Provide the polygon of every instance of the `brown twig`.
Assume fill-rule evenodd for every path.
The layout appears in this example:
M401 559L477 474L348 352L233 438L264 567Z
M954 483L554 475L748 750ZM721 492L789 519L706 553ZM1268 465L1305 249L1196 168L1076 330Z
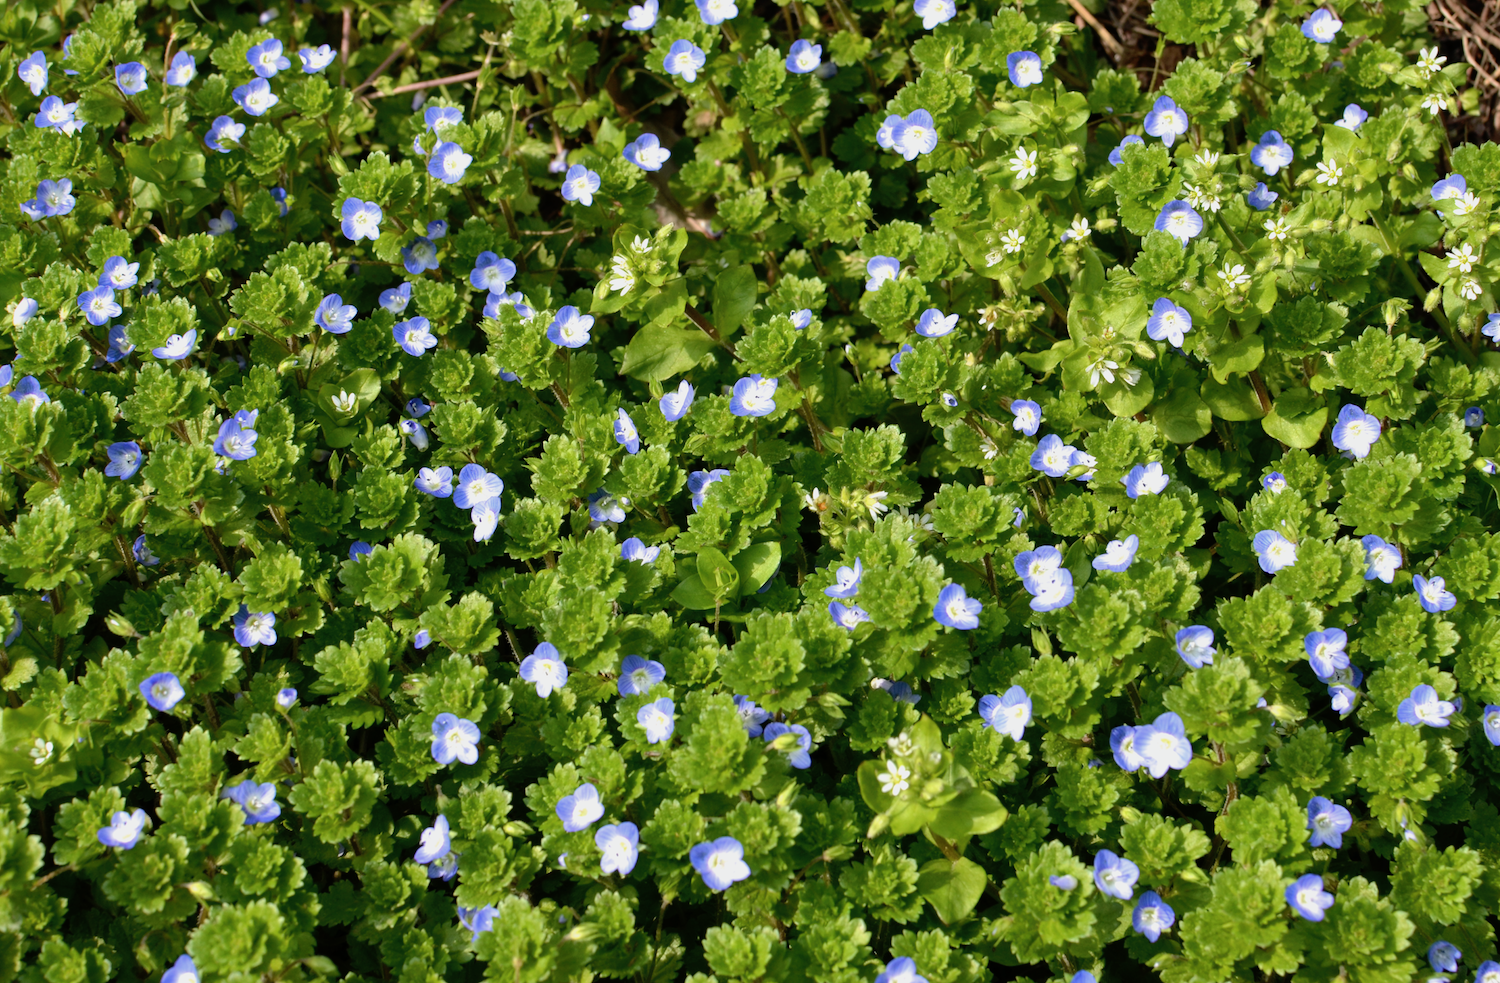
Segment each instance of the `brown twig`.
M416 40L432 25L428 24L422 24L408 37L398 44L381 64L358 86L353 90L352 95L356 97L369 87L403 54L410 49ZM446 0L434 19L433 24L437 23L453 4L456 0Z
M471 71L433 80L399 86L387 91L374 93L370 98L378 98L422 90L447 84L456 84L477 79L481 74L481 68Z

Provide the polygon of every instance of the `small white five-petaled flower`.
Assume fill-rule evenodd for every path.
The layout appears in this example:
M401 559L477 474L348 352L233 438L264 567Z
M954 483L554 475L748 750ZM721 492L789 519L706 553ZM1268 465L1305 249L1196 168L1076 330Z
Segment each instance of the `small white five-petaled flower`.
M1266 231L1268 238L1277 241L1286 240L1288 233L1285 218L1279 217L1274 219L1269 219L1262 224Z
M1427 109L1431 115L1435 116L1444 110L1448 108L1448 103L1447 98L1443 95L1435 93L1430 93L1425 95L1421 104L1422 108Z
M1018 147L1010 161L1011 168L1015 173L1018 180L1025 180L1036 175L1038 171L1037 161L1038 157L1037 151L1029 151L1024 146Z
M1469 273L1481 257L1475 253L1471 244L1466 242L1456 249L1450 251L1447 255L1449 268L1458 270L1462 273Z
M1012 229L1007 231L1002 237L1002 245L1006 253L1015 253L1019 252L1027 238L1017 230Z
M911 775L910 769L894 762L886 761L886 771L879 776L881 790L885 795L898 796L910 786L909 779Z
M1441 70L1447 59L1438 55L1438 47L1422 48L1416 66L1421 74L1424 81L1430 78L1432 74Z
M631 291L635 284L635 277L628 260L621 256L613 256L608 284L609 290L613 292L627 293Z
M1464 277L1460 282L1459 289L1460 295L1466 300L1472 301L1477 299L1481 296L1482 290L1478 282L1471 277Z
M1480 207L1481 201L1473 191L1467 191L1461 196L1454 199L1453 212L1455 216L1466 216L1472 213Z
M28 752L34 766L39 767L45 766L52 758L54 751L54 743L39 737L35 739L33 747Z
M335 409L339 412L345 414L351 413L354 409L357 403L357 396L341 389L340 393L331 400Z
M1241 264L1231 264L1226 262L1223 269L1216 274L1229 288L1236 288L1248 284L1251 280L1251 276L1245 272L1245 267Z
M1323 161L1316 164L1318 173L1315 179L1317 183L1333 187L1337 186L1344 170L1332 161Z

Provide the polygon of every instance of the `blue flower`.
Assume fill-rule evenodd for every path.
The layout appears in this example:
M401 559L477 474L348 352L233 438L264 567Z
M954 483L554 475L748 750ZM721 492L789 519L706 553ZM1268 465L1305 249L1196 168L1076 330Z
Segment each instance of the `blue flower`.
M1481 963L1476 972L1475 983L1500 983L1500 962L1492 961L1486 961Z
M143 533L134 541L132 552L137 562L147 566L159 565L160 559L153 554L146 542L146 538Z
M488 293L483 311L483 316L489 318L499 318L502 306L508 306L513 308L521 319L528 319L536 312L524 302L524 298L520 290L510 293ZM516 377L512 375L508 381L515 381Z
M139 268L139 263L130 263L122 256L113 256L106 260L99 279L99 284L102 288L107 286L116 289L126 289L136 285L138 281L137 272Z
M170 672L159 672L142 681L138 687L139 691L153 709L163 712L170 712L184 696L185 692L177 676Z
M213 448L216 455L236 461L243 461L256 456L257 452L255 445L258 439L258 432L242 423L238 418L231 418L220 425Z
M62 128L74 122L77 103L65 103L63 99L55 95L49 95L42 101L34 118L34 124L36 128Z
M1051 477L1058 478L1065 476L1071 468L1076 448L1066 444L1055 434L1049 434L1040 440L1036 449L1030 457L1030 464L1033 469L1041 471Z
M614 422L613 428L616 441L632 455L638 453L640 448L639 433L630 416L623 408L617 408L617 416Z
M1463 414L1463 422L1465 427L1471 429L1477 429L1484 425L1485 416L1482 408L1475 406L1466 408Z
M1204 225L1203 217L1185 201L1173 200L1165 205L1155 221L1154 228L1158 231L1165 231L1180 240L1185 248L1188 241L1202 232Z
M1096 977L1090 972L1086 970L1078 970L1071 978L1069 983L1097 983Z
M647 31L654 27L658 18L659 4L658 0L642 0L641 4L631 6L628 11L628 18L620 24L624 29L632 31Z
M436 860L443 860L453 848L453 841L449 836L449 818L440 814L422 833L422 842L413 858L418 863L431 863Z
M675 729L674 701L666 697L662 697L639 708L636 715L637 722L644 728L648 744L664 743L670 739Z
M480 503L501 495L504 487L503 480L498 476L487 471L482 465L472 463L467 465L460 471L457 490L453 495L454 504L461 509L471 509ZM439 477L444 470L452 470L439 468Z
M945 23L955 17L957 8L954 0L914 0L913 9L915 14L922 19L923 28L930 31L940 24Z
M787 71L796 74L807 74L816 70L821 64L822 45L813 45L809 40L800 39L792 43L785 64Z
M437 715L432 725L433 738L431 752L434 760L441 765L448 765L457 760L466 765L476 764L478 757L478 744L481 735L478 726L473 722L449 712L444 712Z
M287 687L278 691L275 698L278 707L284 710L289 709L297 700L298 694L295 688Z
M936 308L929 308L921 315L915 330L920 336L932 338L942 337L952 332L956 327L958 320L958 314L946 315Z
M666 673L663 664L637 655L629 655L623 660L617 686L620 696L628 696L646 694L656 685L664 681Z
M1148 771L1154 779L1163 777L1169 769L1180 770L1187 767L1192 758L1192 746L1186 736L1183 721L1176 713L1168 712L1160 715L1149 725L1143 725L1135 728L1136 745Z
M1028 436L1034 436L1042 420L1041 408L1037 402L1025 399L1011 401L1009 409L1015 417L1012 423L1013 429ZM1032 467L1036 467L1034 456Z
M1280 533L1272 530L1261 530L1252 538L1252 547L1257 556L1261 569L1268 574L1274 574L1296 563L1297 557L1297 546Z
M275 614L268 612L250 612L246 605L241 604L239 610L232 620L234 625L234 637L239 644L246 647L252 647L263 644L272 646L277 640L277 635L274 629L276 622Z
M429 646L432 641L429 630L422 629L417 631L413 638L413 647L418 650L423 650Z
M738 8L733 0L694 0L704 24L711 26L716 26L727 20L731 20L738 16Z
M695 397L695 389L686 380L682 380L676 390L664 394L659 401L659 407L665 419L669 422L675 422L681 419L687 412Z
M1488 740L1495 746L1500 746L1500 705L1488 704L1484 709L1482 717L1484 733Z
M559 310L546 329L547 338L559 346L574 349L581 347L591 340L589 332L595 321L594 316L581 314L577 307L567 304Z
M1329 682L1327 693L1331 697L1330 706L1342 716L1346 716L1353 708L1359 694L1356 689L1363 681L1363 673L1359 668L1352 665L1345 669L1336 670Z
M1318 8L1301 25L1302 34L1307 38L1317 43L1327 44L1333 41L1344 24L1334 14L1325 8Z
M1139 878L1140 871L1137 865L1107 849L1097 852L1094 864L1094 881L1101 893L1122 900L1130 900L1133 895L1133 889Z
M604 523L608 522L619 523L625 521L626 515L625 507L628 503L628 499L617 498L604 489L600 489L589 496L588 501L588 509L592 520L596 523Z
M586 829L603 816L604 808L595 785L591 783L583 783L572 794L564 796L556 804L555 813L562 822L565 832L576 832Z
M1349 656L1345 650L1347 643L1347 633L1341 629L1332 628L1327 630L1310 632L1305 638L1304 644L1309 662L1316 676L1323 681L1331 679L1337 670L1350 667Z
M398 315L403 313L411 298L411 283L403 282L399 287L386 289L379 295L379 303L381 307Z
M247 52L247 60L257 76L264 80L274 77L279 71L286 70L291 67L290 59L283 54L283 46L281 41L273 38L252 46Z
M224 791L223 796L237 803L244 813L244 825L272 823L281 813L281 806L276 801L276 786L272 783L256 783L253 778L248 778L240 783Z
M794 329L800 331L805 329L810 326L812 319L812 313L811 309L802 309L791 312L788 316L793 325Z
M1039 84L1044 80L1042 63L1039 55L1030 51L1022 51L1009 53L1006 60L1008 74L1011 84L1023 88Z
M499 910L489 904L476 909L466 908L460 906L457 910L460 924L472 932L471 942L476 941L481 933L492 931L495 916L499 914Z
M76 205L76 198L71 194L72 181L65 178L55 181L43 180L38 184L36 197L32 203L39 212L41 217L54 217L70 213Z
M246 127L227 115L220 115L212 123L205 137L205 144L209 149L227 154L234 148L229 144L236 144L244 137Z
M825 588L824 592L826 596L834 598L847 598L854 597L858 592L863 572L862 561L856 557L852 568L848 566L841 566L837 569L835 583Z
M1366 552L1366 563L1365 580L1372 580L1377 578L1388 585L1393 582L1395 571L1403 566L1403 562L1399 549L1375 534L1363 536L1361 543Z
M1193 323L1189 312L1165 296L1155 300L1147 327L1148 335L1154 340L1167 342L1181 350L1185 334L1191 332Z
M328 294L322 300L315 312L315 323L326 331L337 335L347 333L352 327L352 321L359 314L355 306L344 304L340 294Z
M739 379L734 386L730 402L730 410L733 415L745 417L764 417L775 411L775 395L780 381L776 378L766 379L757 373Z
M1047 583L1053 579L1062 565L1063 559L1062 553L1054 546L1047 545L1036 549L1020 552L1012 561L1013 568L1029 593L1036 594L1045 589Z
M1215 635L1212 629L1202 625L1194 625L1179 630L1175 636L1176 652L1191 669L1198 669L1213 663Z
M35 51L21 62L18 68L18 76L30 89L34 96L39 96L48 83L48 67L46 58L43 52Z
M1136 465L1121 480L1129 498L1135 499L1143 495L1156 495L1163 491L1170 481L1170 477L1164 474L1160 462L1152 462L1145 465Z
M829 614L836 624L852 632L861 624L872 620L868 612L856 604L845 605L837 601L830 601L828 607Z
M1063 874L1065 875L1051 875L1048 880L1050 885L1061 890L1068 891L1076 889L1078 882L1076 878L1071 875Z
M1132 926L1152 943L1157 941L1162 933L1168 931L1175 923L1175 912L1155 891L1147 891L1141 897L1132 914Z
M865 286L866 291L876 291L886 280L895 280L900 274L900 261L892 257L884 256L875 256L867 261L866 268L868 276Z
M1284 491L1288 486L1286 477L1281 472L1271 472L1262 479L1262 485L1264 489L1278 495Z
M191 957L185 954L179 957L170 968L166 970L161 978L161 983L198 983L199 978L197 968Z
M1453 973L1457 972L1459 963L1462 957L1461 951L1452 943L1440 939L1430 946L1427 955L1428 962L1434 971Z
M535 651L524 659L519 669L519 676L523 680L534 684L538 697L546 699L554 689L561 689L566 683L569 674L556 647L548 642L541 642Z
M1445 580L1440 577L1426 578L1416 574L1413 578L1413 585L1421 605L1427 612L1436 614L1450 610L1457 604L1456 595L1446 589Z
M654 564L661 550L660 546L647 547L639 537L630 537L621 544L621 556L625 561L647 564Z
M1346 106L1342 117L1335 121L1335 125L1342 127L1351 131L1356 131L1368 118L1369 114L1358 105L1351 103Z
M115 67L115 80L118 88L125 96L132 96L138 94L147 88L148 75L145 66L139 62L131 62Z
M574 164L569 169L564 178L561 189L562 197L568 201L575 201L585 206L592 205L594 193L600 189L601 181L599 174L579 164Z
M604 874L617 873L623 876L631 873L637 863L639 852L639 830L633 822L624 822L617 824L606 824L596 831L594 840L601 853L600 868Z
M678 40L673 42L663 60L663 70L670 75L679 76L686 82L691 83L696 81L698 71L706 65L706 55L698 46L687 40Z
M273 93L268 82L263 78L256 78L246 84L233 89L232 98L248 115L256 117L262 116L279 102L279 97Z
M1137 553L1139 546L1139 537L1135 534L1131 534L1124 540L1112 540L1106 548L1105 552L1092 560L1092 566L1096 571L1123 572L1129 568Z
M1313 847L1327 846L1338 850L1342 844L1342 835L1352 828L1353 821L1350 812L1342 806L1337 805L1325 797L1315 796L1309 800L1307 807L1307 829L1312 832L1308 843Z
M1434 202L1450 199L1462 198L1467 191L1466 179L1459 173L1455 173L1446 178L1438 180L1431 188L1431 196Z
M11 394L11 398L18 403L34 410L37 406L52 401L35 377L29 375L23 377L16 385Z
M1110 746L1116 762L1121 769L1128 772L1134 772L1145 766L1145 758L1137 747L1138 728L1126 725L1119 725L1112 730L1110 738Z
M348 551L348 558L350 561L359 562L365 557L373 553L373 547L370 543L363 541L355 541L351 545Z
M398 322L394 325L392 331L394 339L407 354L418 357L437 345L437 338L431 333L429 320L421 315L409 320Z
M870 684L872 688L879 689L888 694L894 701L906 703L913 706L921 702L922 696L913 691L910 685L902 681L891 681L883 679L873 679Z
M302 69L305 74L316 74L325 70L335 60L336 54L330 46L325 43L315 48L310 47L299 49L298 54Z
M705 501L708 488L730 474L730 470L721 468L705 471L701 470L690 473L687 482L687 488L690 493L692 502L695 512L701 509Z
M383 218L383 211L377 203L364 201L352 197L345 200L341 207L341 229L346 238L356 242L366 238L372 241L378 239L380 232L379 226Z
M463 114L461 109L456 107L428 106L424 111L424 126L429 130L438 134L442 129L448 126L461 124L463 120Z
M875 983L928 983L925 977L920 976L917 972L914 960L910 957L898 957L890 961L887 965L884 972L877 976Z
M177 87L184 87L189 84L196 75L196 57L187 52L179 51L173 58L169 68L164 77L164 81L166 85Z
M671 155L670 151L660 145L659 137L652 133L644 133L634 141L623 148L622 155L625 159L643 170L651 172L659 171Z
M110 328L107 336L109 347L105 356L106 362L111 364L119 361L127 357L135 350L135 346L127 338L125 325L117 324Z
M116 302L113 288L108 286L100 286L92 290L86 291L78 296L77 301L79 307L91 325L100 326L107 324L111 318L119 316L122 312L122 307Z
M762 736L763 726L770 718L770 714L760 708L746 696L740 695L734 695L734 703L742 723L751 738Z
M209 217L208 222L208 235L217 236L234 231L237 227L237 221L232 211L226 207L221 213L219 217Z
M140 445L136 441L114 442L105 450L111 462L105 467L105 475L127 480L137 473L143 461Z
M891 150L895 149L894 135L895 129L902 121L902 116L891 114L886 116L877 130L876 137L876 143L881 149Z
M1250 151L1250 157L1253 164L1263 169L1266 175L1275 176L1283 167L1287 167L1294 159L1294 152L1278 131L1271 130L1263 134L1256 146Z
M1131 134L1125 136L1120 143L1108 156L1109 162L1118 168L1123 162L1123 152L1125 147L1132 144L1145 146L1143 138L1137 135Z
M765 726L762 736L765 742L769 744L786 735L791 735L795 741L795 745L787 749L789 763L795 768L801 770L809 768L811 764L810 754L811 736L807 729L800 725L789 725L781 723L772 723Z
M490 251L482 251L476 259L475 265L469 276L470 283L475 289L486 290L492 292L503 292L509 281L515 277L517 270L514 263Z
M428 270L438 269L437 248L427 237L416 237L409 244L402 247L403 265L409 274L417 276Z
M1258 182L1255 188L1246 194L1246 202L1253 210L1263 211L1269 208L1280 196L1277 192L1269 190L1264 182Z
M1187 115L1170 96L1161 96L1156 99L1152 109L1145 117L1144 128L1148 135L1160 138L1167 147L1171 147L1179 135L1186 133L1189 123Z
M898 352L893 355L890 361L891 370L898 375L900 374L900 362L905 354L914 351L911 345L907 344L903 344Z
M1429 684L1419 684L1413 688L1409 697L1403 699L1398 706L1396 715L1399 722L1413 726L1429 726L1441 728L1449 726L1451 716L1457 711L1454 703L1439 698L1436 690Z
M913 160L918 156L932 152L938 144L938 135L934 120L930 113L924 109L917 109L895 126L892 135L893 148L909 161Z
M1352 404L1345 404L1341 409L1332 433L1333 444L1339 450L1346 451L1356 459L1362 459L1368 455L1374 443L1378 440L1381 433L1381 427L1379 419Z
M984 605L977 599L968 597L962 585L955 583L948 583L941 591L933 610L933 617L941 624L959 630L973 630L979 626L979 615Z
M1315 873L1301 876L1286 888L1285 895L1287 902L1298 915L1310 921L1320 921L1324 919L1326 910L1334 904L1334 896L1323 889L1323 878Z
M1024 688L1018 685L1011 685L1003 696L985 695L978 702L977 711L986 726L1019 742L1023 739L1025 728L1032 722L1032 701Z
M689 855L690 862L710 890L717 892L725 890L734 883L748 878L751 872L744 860L744 847L735 837L725 836L712 841L698 844L691 848Z
M146 813L138 808L131 812L117 811L112 814L110 824L98 829L96 835L99 842L105 846L128 850L133 848L139 841L147 821Z

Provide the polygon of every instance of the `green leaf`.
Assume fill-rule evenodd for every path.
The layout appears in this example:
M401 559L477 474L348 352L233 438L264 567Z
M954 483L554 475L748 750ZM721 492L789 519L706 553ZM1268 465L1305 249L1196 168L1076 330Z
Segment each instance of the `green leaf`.
M753 268L747 264L733 267L719 274L713 289L713 323L722 336L728 338L734 334L756 306L758 286L758 280Z
M1289 446L1299 448L1310 448L1320 439L1327 420L1328 410L1322 398L1305 388L1301 387L1283 391L1275 400L1270 411L1261 422L1267 434Z
M781 545L777 542L754 543L733 557L733 565L738 573L741 590L741 594L747 596L756 592L777 572L781 561Z
M636 333L627 347L621 373L646 382L661 381L684 374L716 347L715 342L701 331L654 323L648 325Z
M940 859L931 861L920 868L918 879L918 891L932 906L944 924L953 924L967 917L974 909L983 894L988 879L983 867L971 860L961 857L956 860Z

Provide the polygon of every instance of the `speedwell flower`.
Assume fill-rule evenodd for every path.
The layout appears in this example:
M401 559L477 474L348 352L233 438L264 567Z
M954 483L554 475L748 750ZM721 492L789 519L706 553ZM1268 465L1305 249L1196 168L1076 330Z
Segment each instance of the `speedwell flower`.
M339 335L347 333L352 327L352 321L359 314L355 305L345 305L340 294L329 294L324 297L316 310L314 322L329 333Z
M1173 200L1165 205L1155 221L1154 228L1158 231L1164 231L1179 239L1184 248L1188 241L1202 232L1204 225L1203 217L1185 201Z
M658 136L652 133L644 133L634 141L623 148L622 155L625 159L643 170L653 172L659 171L671 155L670 151L661 146Z
M1264 572L1274 574L1294 564L1297 559L1297 546L1280 533L1273 530L1261 530L1254 535L1252 542L1252 547Z
M942 589L933 610L933 617L941 624L960 630L971 630L979 626L979 615L984 605L977 599L968 597L962 585L955 583L950 583Z
M1286 888L1285 895L1287 902L1298 915L1310 921L1320 921L1324 919L1326 910L1334 904L1334 896L1323 889L1323 878L1315 873L1301 876Z
M917 16L922 18L923 29L932 30L937 26L950 20L956 15L956 5L954 0L914 0L913 11Z
M437 714L432 725L432 742L431 751L433 758L438 764L447 765L457 760L466 765L472 765L478 761L478 745L481 735L478 726L473 722L448 712Z
M1310 832L1309 845L1315 847L1326 846L1338 849L1342 844L1342 834L1351 830L1353 823L1352 816L1347 808L1337 805L1325 797L1315 796L1309 800L1307 807L1307 828Z
M1032 721L1032 701L1025 689L1018 685L1012 685L1003 696L987 695L978 701L978 713L987 726L1018 741L1023 740L1024 730Z
M738 380L734 386L730 402L730 410L733 415L749 417L764 417L775 411L775 395L779 382L776 378L766 379L757 373Z
M1129 498L1135 499L1143 495L1153 495L1160 494L1170 482L1170 478L1164 473L1160 462L1152 462L1145 465L1135 465L1121 481Z
M341 207L341 229L346 238L356 242L365 239L375 240L379 238L383 211L377 203L364 201L353 197L344 200Z
M787 71L796 74L807 74L816 70L821 63L822 45L815 45L805 39L800 39L792 43L785 64Z
M1135 557L1139 547L1139 536L1131 533L1125 540L1111 540L1107 546L1105 552L1092 560L1092 566L1096 571L1123 572L1129 568Z
M604 808L595 785L591 783L583 783L572 794L564 796L556 803L555 812L563 824L563 829L568 832L576 832L586 829L603 816Z
M222 795L240 806L244 814L244 825L262 824L272 822L281 815L281 805L276 802L276 786L272 783L258 783L252 778L248 778L238 784L225 790Z
M1271 130L1263 134L1256 146L1251 149L1250 156L1252 163L1263 170L1266 175L1275 176L1283 168L1289 166L1294 159L1294 152L1278 131Z
M546 330L547 337L556 345L572 349L580 348L591 340L589 333L596 319L591 315L581 314L577 307L569 305L560 308Z
M1027 51L1009 53L1006 60L1008 76L1012 84L1022 88L1042 83L1044 77L1041 59L1035 52Z
M434 821L433 825L424 829L420 836L420 845L413 858L418 864L429 864L439 860L448 855L451 850L450 825L446 817L439 814Z
M1368 455L1375 442L1380 438L1381 426L1378 418L1365 412L1354 404L1345 404L1341 409L1332 433L1332 442L1337 449L1347 452L1356 459L1362 459Z
M1401 568L1403 564L1401 553L1397 547L1387 542L1380 537L1372 534L1362 537L1361 543L1366 552L1366 563L1365 580L1379 579L1386 584L1392 583L1396 570Z
M698 71L702 69L706 63L706 56L703 50L690 41L683 39L673 42L663 60L663 69L667 74L679 76L686 82L696 82Z
M1154 943L1175 924L1175 911L1155 891L1147 891L1141 897L1132 914L1132 924L1136 931L1145 936L1148 941Z
M730 836L725 836L712 841L698 844L691 848L689 855L691 864L711 891L724 891L734 883L748 878L751 872L744 859L744 849L740 841Z
M1177 138L1186 132L1189 124L1187 115L1170 96L1160 96L1156 100L1151 111L1145 116L1144 129L1148 135L1160 138L1167 147L1171 147Z
M595 832L594 840L601 853L600 867L603 874L617 873L623 876L632 872L639 856L639 829L633 822L622 822L617 825L608 823Z
M185 695L185 691L176 675L170 672L161 672L148 677L139 684L138 689L151 707L162 712L170 712Z
M1453 702L1440 699L1435 688L1427 684L1420 684L1415 686L1408 697L1402 700L1398 706L1396 715L1399 722L1413 726L1420 726L1424 725L1441 728L1449 726L1451 716L1458 710Z
M1318 8L1301 24L1301 31L1305 37L1317 43L1327 44L1332 42L1344 23L1326 8Z
M263 79L273 78L280 71L290 69L291 65L290 59L284 55L282 41L273 38L252 46L247 52L247 60L257 76Z
M1441 613L1452 609L1457 603L1456 595L1446 589L1445 579L1441 577L1426 578L1417 574L1413 579L1413 584L1422 607L1429 613Z
M99 828L96 833L97 840L105 846L128 850L133 848L139 841L147 821L146 813L138 808L131 812L117 811L113 813L109 825Z
M519 669L520 679L534 684L538 697L546 699L554 689L560 689L566 684L568 672L558 651L552 643L542 642L537 647L534 652L523 660Z
M848 566L841 566L837 569L835 583L825 588L824 592L827 597L846 599L857 595L863 573L862 561L856 557L852 568Z
M1139 878L1140 871L1137 865L1107 849L1102 849L1096 855L1094 866L1094 881L1101 893L1123 900L1129 900L1133 895L1133 889Z
M239 644L246 647L254 647L258 645L272 645L278 640L274 627L277 621L273 612L251 612L246 604L241 604L239 610L233 618L234 629L233 634Z
M432 334L429 320L421 315L408 320L399 322L393 326L392 333L395 340L402 350L413 357L419 357L437 345L437 338Z
M1216 651L1214 647L1215 636L1212 629L1201 625L1195 625L1180 629L1175 636L1176 652L1190 668L1199 669L1206 665L1211 665Z

